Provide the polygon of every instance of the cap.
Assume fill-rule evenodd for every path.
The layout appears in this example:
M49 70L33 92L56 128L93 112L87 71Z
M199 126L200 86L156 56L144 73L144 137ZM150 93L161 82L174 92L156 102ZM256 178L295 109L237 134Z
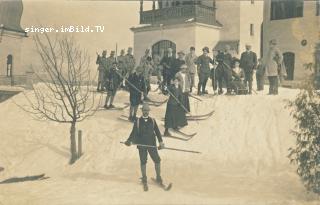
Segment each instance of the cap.
M180 51L179 50L178 55L180 54L185 55L184 51Z

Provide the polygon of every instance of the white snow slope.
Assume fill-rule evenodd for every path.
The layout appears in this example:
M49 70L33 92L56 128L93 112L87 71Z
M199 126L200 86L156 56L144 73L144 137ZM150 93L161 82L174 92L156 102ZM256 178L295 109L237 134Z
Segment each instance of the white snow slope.
M99 111L93 116L76 127L83 131L83 147L84 155L72 166L68 166L69 152L69 126L51 122L39 122L16 106L14 102L22 105L26 103L24 96L20 94L0 104L0 165L6 169L0 173L0 181L13 177L21 177L45 173L50 179L37 181L7 184L0 184L0 205L24 205L61 204L65 205L118 204L216 204L233 205L286 204L290 205L301 204L320 204L315 195L306 192L295 171L296 167L289 164L288 149L295 141L289 130L295 127L284 100L295 98L297 90L281 89L279 96L268 96L262 93L250 96L233 96L203 97L203 102L191 100L192 114L202 114L214 108L215 114L208 120L190 123L183 131L190 132L195 131L199 133L188 142L165 138L166 147L171 147L201 151L203 154L194 154L164 150L159 151L162 161L162 176L166 182L173 182L173 189L168 193L150 183L148 192L143 192L139 180L140 174L138 152L134 146L126 147L118 142L126 140L133 125L116 118L127 111ZM158 107L152 107L151 116L156 118L163 132L163 123L160 119L164 116L165 105ZM115 104L120 105L128 100L128 94L121 90L117 96ZM148 161L148 177L155 176L152 160ZM152 93L151 98L156 98L158 94Z

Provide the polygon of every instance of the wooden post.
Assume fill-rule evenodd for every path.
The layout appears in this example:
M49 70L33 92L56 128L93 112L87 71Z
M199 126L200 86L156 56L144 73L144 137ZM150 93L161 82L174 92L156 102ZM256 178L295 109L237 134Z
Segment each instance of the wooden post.
M78 132L78 159L81 157L82 153L82 132L80 129Z
M143 0L140 0L140 12L143 12Z
M155 0L153 0L152 10L154 11L156 6L155 5Z

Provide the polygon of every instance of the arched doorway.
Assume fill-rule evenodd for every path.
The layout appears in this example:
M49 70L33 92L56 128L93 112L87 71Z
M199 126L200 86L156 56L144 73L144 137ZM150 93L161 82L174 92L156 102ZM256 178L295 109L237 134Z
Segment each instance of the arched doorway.
M291 52L287 52L283 54L284 65L285 65L287 73L287 79L285 80L294 80L294 72L295 58L295 54Z
M174 57L175 57L176 53L176 44L174 42L167 40L163 40L159 41L152 46L152 55L158 55L162 57L163 57L164 54L165 56L168 48L172 48Z

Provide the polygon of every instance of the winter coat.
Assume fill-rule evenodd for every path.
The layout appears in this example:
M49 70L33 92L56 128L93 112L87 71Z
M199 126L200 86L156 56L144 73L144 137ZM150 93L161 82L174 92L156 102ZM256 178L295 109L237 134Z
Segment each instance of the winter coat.
M245 73L253 73L253 70L256 68L257 64L257 58L256 53L255 53L251 51L247 52L247 51L241 54L240 62L240 66L238 67L242 68Z
M210 63L213 64L213 60L208 56L202 55L197 58L196 63L197 64L199 68L198 72L199 76L201 74L209 77L210 75Z
M279 69L278 71L279 66L282 62L283 60L283 56L279 48L273 48L268 51L264 59L265 72L266 76L278 76L279 74Z

